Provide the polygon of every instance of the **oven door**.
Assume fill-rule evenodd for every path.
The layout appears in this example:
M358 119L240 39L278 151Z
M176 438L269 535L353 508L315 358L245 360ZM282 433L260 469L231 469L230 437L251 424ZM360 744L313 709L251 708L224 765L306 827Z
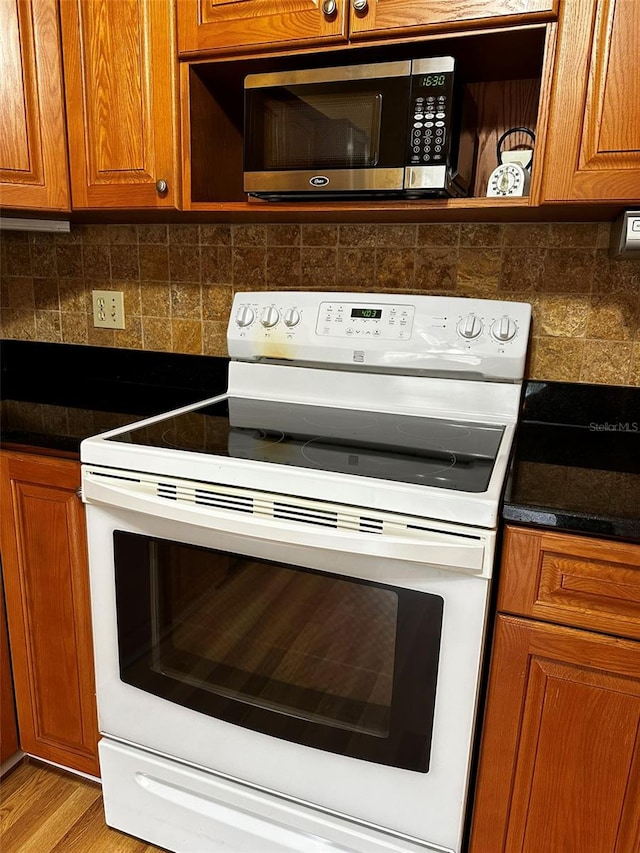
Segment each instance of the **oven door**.
M348 566L336 574L167 539L114 530L114 561L120 678L129 685L209 716L278 738L356 758L427 773L429 764L443 608L442 596L347 576Z
M108 736L382 828L457 850L462 830L489 580L446 564L485 560L493 545L492 535L454 537L433 529L425 533L418 547L407 538L366 531L324 530L310 514L294 521L264 523L239 509L181 505L170 490L159 496L127 497L126 486L111 473L98 484L95 470L82 481L87 510L100 731Z

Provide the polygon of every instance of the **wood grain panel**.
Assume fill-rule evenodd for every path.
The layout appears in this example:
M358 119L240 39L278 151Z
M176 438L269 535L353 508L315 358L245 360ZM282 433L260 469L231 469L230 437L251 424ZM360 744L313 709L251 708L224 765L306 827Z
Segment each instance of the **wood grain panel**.
M135 181L141 178L135 173L142 172L143 178L152 178L146 167L153 158L146 149L148 142L145 136L145 100L141 70L144 66L144 23L141 19L142 6L135 0L93 0L92 6L79 4L81 36L84 47L83 79L87 122L86 132L92 143L89 147L90 176L94 181L109 180L112 172L121 174L118 179Z
M599 853L615 850L621 803L624 809L626 788L637 744L632 734L637 733L640 717L640 680L630 686L622 679L544 659L532 658L530 669L520 747L521 758L516 773L507 849L521 850L525 853L537 853L541 850L578 850L584 853ZM624 731L632 736L619 737Z
M93 853L163 853L159 848L110 828L106 825L100 786L94 782L33 760L28 758L0 783L0 796L2 800L2 811L0 815L0 849L5 853Z
M65 777L61 774L36 770L30 784L25 785L20 798L14 798L6 812L2 824L2 851L21 851L21 853L40 853L63 838L67 832L70 819L79 811L84 812L92 803L100 798L100 790L88 783L79 787L71 777Z
M0 53L2 57L2 73L0 77L0 204L11 208L67 211L69 207L68 177L63 98L60 41L56 0L3 0L0 4Z
M213 92L198 75L198 67L181 62L181 79L183 134L183 148L188 154L183 160L184 203L186 208L193 202L208 202L212 200L245 201L246 197L243 188L243 151L242 118L243 90L241 81L234 75L221 77ZM211 155L214 145L215 139L215 156Z
M58 741L72 748L80 747L83 739L77 735L82 731L81 697L74 658L78 644L75 629L71 557L68 544L76 532L73 528L73 504L78 500L74 493L60 494L59 490L14 481L14 505L21 549L19 555L22 571L23 597L28 604L26 619L27 657L36 689L34 695L35 736L40 741Z
M561 850L565 853L634 853L637 849L640 803L637 795L640 783L640 644L562 627L537 623L500 615L497 620L470 849L471 853L534 853Z
M263 49L272 49L286 45L303 47L305 44L346 40L346 23L349 6L344 0L337 0L336 12L328 17L322 10L322 0L177 0L178 12L178 43L180 53L197 52L243 52L248 48Z
M23 55L18 7L17 0L13 2L4 2L0 8L0 53L2 57L2 73L0 77L0 103L3 107L0 111L0 161L3 170L26 171L30 169L29 143L30 131L28 124L27 100L25 86L30 85L30 100L34 100L33 80L28 78L23 81L23 68L33 66L33 59ZM33 44L33 34L30 16L26 16L23 24L24 51L28 53Z
M569 625L602 631L640 640L640 545L586 538L580 536L513 527L507 527L504 539L498 607L502 611Z
M8 639L6 615L4 601L4 590L0 586L0 764L2 764L18 751L18 738L11 666Z
M541 201L597 200L636 201L640 198L640 65L637 58L640 39L640 4L633 0L565 0L561 8L557 56L553 81Z
M640 4L635 0L610 0L601 5L592 55L593 69L587 94L587 111L585 117L585 148L582 160L582 166L607 168L614 164L624 168L631 153L640 158L640 61L638 55L640 48ZM606 160L600 155L607 155Z
M178 155L177 70L174 49L175 29L173 4L148 0L66 0L60 7L63 37L72 195L74 208L149 208L178 206L180 195ZM155 188L158 180L167 181L168 191L161 193Z
M540 80L517 80L472 84L470 89L478 108L478 135L479 139L473 195L479 197L486 196L487 185L490 174L497 165L497 142L501 135L510 128L524 126L536 133L538 106L540 91ZM535 147L527 134L517 132L504 141L504 151L522 146ZM534 154L534 169L536 164Z
M26 752L97 776L97 719L95 701L84 512L76 491L79 485L79 463L4 452L0 456L0 484L3 506L0 533L21 747Z
M453 29L460 27L531 23L542 20L551 20L558 14L558 0L371 0L366 10L360 14L352 10L350 24L350 32L353 37L373 35L396 35L399 31L408 32L415 29L426 30L430 28Z

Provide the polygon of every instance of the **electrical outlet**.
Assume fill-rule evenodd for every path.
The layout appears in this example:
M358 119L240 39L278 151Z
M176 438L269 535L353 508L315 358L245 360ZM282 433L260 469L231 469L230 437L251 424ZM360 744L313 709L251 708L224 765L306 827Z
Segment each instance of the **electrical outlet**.
M92 290L93 310L93 317L94 327L100 328L121 329L125 329L124 305L123 292L116 291Z

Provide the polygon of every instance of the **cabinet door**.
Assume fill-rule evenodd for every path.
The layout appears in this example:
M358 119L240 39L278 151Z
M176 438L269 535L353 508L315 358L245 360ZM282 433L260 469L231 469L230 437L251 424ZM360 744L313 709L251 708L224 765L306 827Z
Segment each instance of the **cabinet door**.
M496 628L472 828L470 853L636 853L640 847L640 643L499 615Z
M174 8L172 3L155 0L66 0L61 5L72 200L73 208L152 208L177 206L179 197L177 158L177 126ZM166 189L156 183L160 181L166 182Z
M17 752L18 748L18 735L17 731L13 685L8 640L6 617L3 592L0 587L0 765Z
M0 204L7 208L65 211L69 210L69 186L64 115L60 37L58 21L57 0L1 0L0 5L0 52L2 67L0 78Z
M417 29L435 28L448 30L482 25L489 26L502 24L529 23L540 20L549 20L557 14L559 0L458 0L454 3L449 0L369 0L360 11L355 8L355 0L348 0L352 7L350 27L351 35L355 37L368 35L382 37L392 35L410 34Z
M640 197L640 49L640 3L636 0L565 0L562 13L549 119L548 135L544 160L542 201L588 200L637 201Z
M76 492L80 484L80 465L73 461L3 452L0 456L0 492L3 510L0 520L0 540L21 747L26 753L98 776L97 727L84 508Z
M255 49L276 49L280 47L303 47L309 43L338 41L346 39L346 0L289 0L285 3L280 0L178 0L178 28L179 52L186 53L205 51L245 52Z

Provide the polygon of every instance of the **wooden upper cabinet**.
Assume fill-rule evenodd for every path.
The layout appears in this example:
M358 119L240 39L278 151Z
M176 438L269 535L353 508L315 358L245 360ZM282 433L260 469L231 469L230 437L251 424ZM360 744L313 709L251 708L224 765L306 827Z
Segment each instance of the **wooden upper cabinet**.
M445 30L498 23L527 23L554 18L560 0L367 0L289 0L285 3L280 0L178 0L178 40L180 53L243 52L288 46L301 48L314 43L346 42L350 38L411 36L415 31L434 29ZM356 9L362 2L365 7Z
M65 0L60 5L63 41L72 201L74 208L152 208L177 206L179 197L177 90L174 13L173 3L162 0Z
M434 28L449 30L464 27L495 25L499 23L529 23L549 19L557 14L559 0L369 0L362 11L358 11L351 0L350 32L353 37L401 35L409 35L416 31Z
M289 0L285 3L280 0L177 0L178 10L178 43L180 52L243 51L288 45L302 48L309 43L346 41L347 4L343 0Z
M640 193L640 2L636 0L564 0L561 14L557 58L553 84L541 201L589 200L638 201Z
M69 210L69 185L65 129L60 38L57 0L1 0L0 5L0 204L8 208L65 211Z

